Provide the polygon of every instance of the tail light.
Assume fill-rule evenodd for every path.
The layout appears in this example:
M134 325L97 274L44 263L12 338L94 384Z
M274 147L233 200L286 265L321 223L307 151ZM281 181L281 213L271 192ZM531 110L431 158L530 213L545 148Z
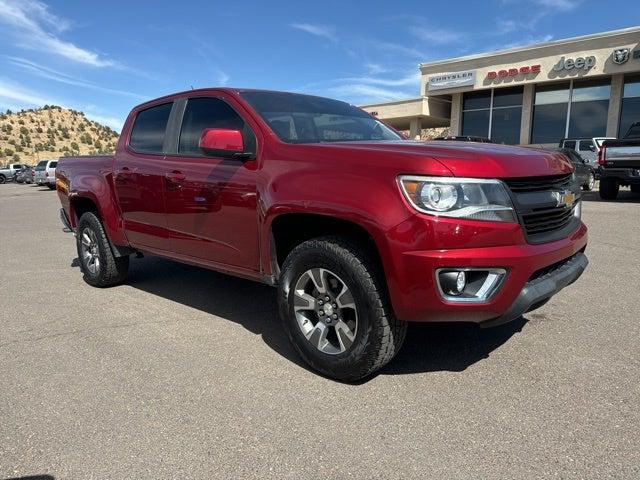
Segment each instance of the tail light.
M605 164L605 156L606 146L604 145L602 145L599 150L598 152L598 156L597 161L600 166L604 166Z
M45 177L48 177L49 176L49 172L47 170L45 173Z

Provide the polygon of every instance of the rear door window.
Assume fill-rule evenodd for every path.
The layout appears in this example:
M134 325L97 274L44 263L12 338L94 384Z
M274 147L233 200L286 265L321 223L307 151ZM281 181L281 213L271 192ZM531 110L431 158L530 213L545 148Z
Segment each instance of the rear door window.
M49 166L49 168L56 168L57 166L57 162L51 162Z
M149 108L138 113L134 122L129 142L130 148L137 152L157 154L162 154L166 130L169 117L173 104L172 102Z
M575 149L576 145L576 141L574 140L566 140L568 141L564 141L563 146L564 148Z

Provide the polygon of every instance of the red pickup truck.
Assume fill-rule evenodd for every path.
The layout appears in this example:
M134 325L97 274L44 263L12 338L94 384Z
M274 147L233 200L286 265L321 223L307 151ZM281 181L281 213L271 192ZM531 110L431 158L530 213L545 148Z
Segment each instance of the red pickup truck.
M326 376L353 382L384 366L397 353L405 337L407 322L475 322L485 327L511 321L547 302L554 294L577 279L586 267L587 228L581 221L580 186L574 181L571 162L559 153L484 143L409 141L367 113L344 102L300 94L226 88L194 90L163 97L135 107L127 118L114 156L61 158L56 173L57 190L62 203L61 220L75 235L84 281L99 288L125 281L131 254L149 253L278 286L280 317L291 342L307 363Z

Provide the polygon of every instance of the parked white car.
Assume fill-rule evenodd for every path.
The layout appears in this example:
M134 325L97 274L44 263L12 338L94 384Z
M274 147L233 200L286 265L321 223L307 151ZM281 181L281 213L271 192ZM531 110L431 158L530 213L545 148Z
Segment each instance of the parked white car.
M0 169L0 184L13 180L19 171L24 167L27 166L22 164L16 163L12 163L5 167Z
M37 165L35 169L35 182L37 185L48 186L51 190L55 189L55 173L57 165L57 160L41 160Z

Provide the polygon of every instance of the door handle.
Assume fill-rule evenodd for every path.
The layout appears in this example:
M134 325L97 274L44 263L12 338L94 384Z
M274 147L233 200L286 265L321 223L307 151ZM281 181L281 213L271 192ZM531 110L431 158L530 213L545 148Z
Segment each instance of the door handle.
M177 183L184 181L186 179L186 175L183 172L175 170L173 171L165 174L165 176L168 180L172 182Z

